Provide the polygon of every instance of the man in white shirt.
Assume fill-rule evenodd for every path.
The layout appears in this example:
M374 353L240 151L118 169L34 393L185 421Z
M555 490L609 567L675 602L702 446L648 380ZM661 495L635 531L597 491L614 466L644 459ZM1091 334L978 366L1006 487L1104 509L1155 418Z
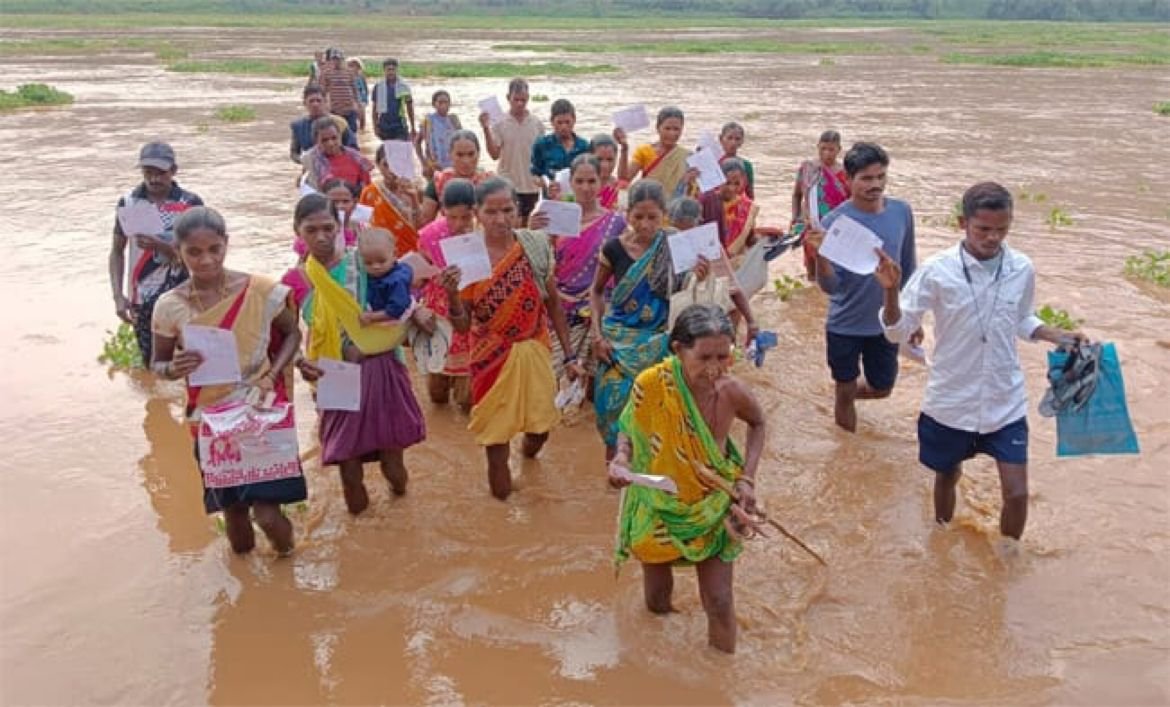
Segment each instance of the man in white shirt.
M965 232L964 241L935 255L920 266L899 293L901 267L879 248L880 263L875 276L884 291L884 307L878 312L886 337L894 343L906 342L919 327L926 312L933 312L936 343L918 423L919 460L935 472L934 501L936 520L943 525L953 518L962 461L985 452L997 461L1003 501L1000 523L1001 535L1019 540L1027 518L1027 404L1025 382L1017 354L1015 336L1027 341L1042 340L1057 344L1070 339L1084 340L1084 336L1044 325L1033 313L1035 274L1030 258L1003 245L1012 220L1012 196L1003 186L989 182L974 185L963 195L960 225Z
M530 172L533 143L545 132L542 122L528 111L529 87L525 79L517 78L510 82L508 92L509 112L493 126L487 112L480 114L480 122L484 132L486 148L491 158L498 161L497 172L511 182L515 191L521 225L526 223L539 198L543 182Z

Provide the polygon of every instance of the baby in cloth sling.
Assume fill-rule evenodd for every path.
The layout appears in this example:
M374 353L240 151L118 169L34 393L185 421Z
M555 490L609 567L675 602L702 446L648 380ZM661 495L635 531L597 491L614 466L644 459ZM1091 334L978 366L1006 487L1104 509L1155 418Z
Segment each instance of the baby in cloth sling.
M427 309L420 306L411 292L414 286L415 273L411 266L397 259L395 242L391 233L383 229L374 228L363 231L359 238L358 249L368 276L366 292L366 311L361 312L360 319L362 326L384 323L413 324L428 334L433 333L435 326L433 314Z

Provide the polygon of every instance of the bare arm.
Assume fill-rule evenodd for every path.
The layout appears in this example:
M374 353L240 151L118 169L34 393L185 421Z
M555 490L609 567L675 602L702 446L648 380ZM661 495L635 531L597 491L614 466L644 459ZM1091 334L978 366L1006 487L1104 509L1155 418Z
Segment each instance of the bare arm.
M447 294L449 310L448 315L454 329L462 334L470 331L470 316L464 303L460 296L458 287L461 276L459 268L455 266L449 266L439 274L440 282Z
M494 160L498 160L501 153L501 146L496 142L491 129L490 118L487 113L481 113L480 120L484 135L484 140L489 156Z
M175 352L177 342L175 338L161 335L156 332L152 332L152 356L150 367L154 373L168 380L176 380L190 375L202 362L202 356L197 352L187 351Z
M745 443L744 476L754 481L759 462L761 458L765 440L766 425L764 413L757 400L742 382L735 380L733 390L736 409L736 417L746 423L748 427Z
M128 240L121 232L115 229L112 235L111 248L108 257L108 272L112 295L116 305L116 310L119 316L129 321L123 314L126 307L125 295L123 289L123 282L125 270L125 252Z
M415 114L412 97L407 96L405 100L406 104L411 136L417 136Z
M594 352L597 359L608 362L612 362L612 347L602 334L601 325L605 315L605 288L612 275L612 270L608 262L603 260L598 263L593 284L590 290L590 305L591 309L590 326Z
M299 165L301 164L300 153L300 147L295 132L290 136L290 158L294 163Z
M571 342L565 313L561 303L555 276L551 274L546 281L545 286L547 294L545 302L554 332L561 344L561 349L565 356L565 363L572 362L576 357L571 346Z
M302 336L299 326L297 312L291 307L285 307L273 321L273 325L281 334L283 338L281 345L272 361L271 368L272 375L278 375L292 363L298 352L302 340Z

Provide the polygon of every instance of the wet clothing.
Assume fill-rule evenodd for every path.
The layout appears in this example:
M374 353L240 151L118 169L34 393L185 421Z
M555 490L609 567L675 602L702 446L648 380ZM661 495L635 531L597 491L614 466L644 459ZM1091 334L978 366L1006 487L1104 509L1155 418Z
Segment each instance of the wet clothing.
M732 503L730 495L702 478L696 467L731 484L743 475L743 459L731 439L720 448L686 384L678 358L672 356L640 373L619 422L621 431L631 442L630 471L637 473L666 476L678 485L677 495L635 484L623 489L615 557L618 565L632 555L644 564L697 563L715 557L730 563L741 553L742 543L733 537L724 524Z

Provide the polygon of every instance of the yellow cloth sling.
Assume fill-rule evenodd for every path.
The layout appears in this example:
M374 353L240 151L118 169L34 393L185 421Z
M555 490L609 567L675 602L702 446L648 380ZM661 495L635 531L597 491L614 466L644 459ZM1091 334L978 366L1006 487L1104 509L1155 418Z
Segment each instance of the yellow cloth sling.
M313 287L312 323L307 351L308 358L314 360L320 357L342 360L342 331L366 356L387 352L397 347L404 341L408 325L401 323L362 326L359 318L363 308L346 289L332 278L327 269L314 258L309 256L305 263L305 271Z

